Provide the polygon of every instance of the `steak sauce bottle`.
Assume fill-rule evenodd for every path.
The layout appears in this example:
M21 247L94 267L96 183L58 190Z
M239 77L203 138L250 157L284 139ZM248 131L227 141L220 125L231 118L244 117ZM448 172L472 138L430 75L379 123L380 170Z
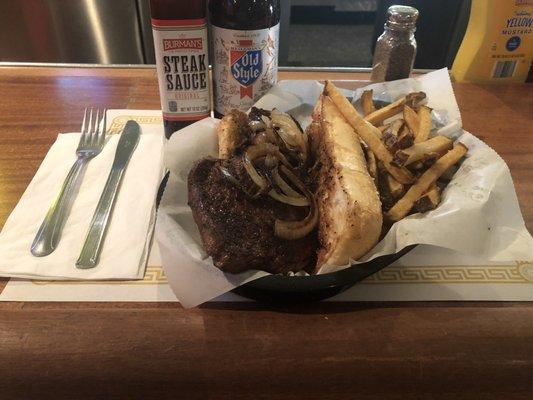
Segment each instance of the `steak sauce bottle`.
M209 12L213 57L214 100L215 116L220 117L232 109L246 111L277 82L279 38L280 0L209 0Z
M194 122L209 116L211 111L207 27L205 0L150 0L151 14L156 62L160 96L166 137L170 137L172 133Z

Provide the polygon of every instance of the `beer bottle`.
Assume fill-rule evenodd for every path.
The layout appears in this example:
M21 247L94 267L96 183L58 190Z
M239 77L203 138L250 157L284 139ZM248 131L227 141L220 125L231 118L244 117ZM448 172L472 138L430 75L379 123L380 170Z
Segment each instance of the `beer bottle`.
M248 110L265 92L277 82L280 9L280 0L209 0L209 11L213 56L214 102L215 115L220 116L235 108L244 111Z
M208 42L205 0L150 0L151 14L157 71L165 131L167 138L174 132L196 121L209 116L211 111L208 48Z

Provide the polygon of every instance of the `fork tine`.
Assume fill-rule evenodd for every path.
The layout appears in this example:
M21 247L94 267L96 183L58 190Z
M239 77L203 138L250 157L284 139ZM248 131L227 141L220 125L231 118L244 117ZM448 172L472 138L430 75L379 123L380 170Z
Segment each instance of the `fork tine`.
M82 124L82 131L83 133L87 131L87 124L86 126L87 120L88 108L86 107L84 111L84 114Z
M88 129L87 128L87 120L88 108L86 107L84 111L84 115L82 123L81 131L80 144L84 143L85 142Z
M100 114L100 109L96 108L95 120L93 134L91 138L91 143L90 143L92 147L95 147L98 141L98 137L100 130L100 125L101 121Z
M106 133L107 129L107 109L104 109L103 112L103 125L101 133L99 136L97 145L100 147L101 147L105 140Z
M90 109L88 125L88 129L87 134L85 138L84 144L85 146L90 145L92 139L93 125L93 108L91 107Z

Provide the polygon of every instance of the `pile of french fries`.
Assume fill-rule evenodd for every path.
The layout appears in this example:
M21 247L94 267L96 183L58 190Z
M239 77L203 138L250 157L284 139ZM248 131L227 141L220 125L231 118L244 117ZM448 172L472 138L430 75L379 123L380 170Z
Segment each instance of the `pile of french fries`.
M385 107L377 109L374 103L372 90L363 91L361 100L364 116L360 115L354 107L338 89L328 80L325 89L325 94L330 97L362 141L365 149L369 173L374 179L380 194L385 218L392 222L398 221L412 212L425 212L437 207L440 201L441 192L456 171L458 162L465 156L468 150L462 143L455 143L447 137L438 135L430 137L432 126L431 109L421 103L427 96L422 92L414 92L400 98Z

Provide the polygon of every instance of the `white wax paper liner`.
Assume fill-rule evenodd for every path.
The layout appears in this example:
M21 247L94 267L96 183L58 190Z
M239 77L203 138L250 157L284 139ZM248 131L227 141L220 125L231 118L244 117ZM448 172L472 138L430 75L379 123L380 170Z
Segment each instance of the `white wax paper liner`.
M433 118L439 133L460 141L470 148L467 157L443 193L441 203L435 210L422 214L413 214L394 224L386 236L360 262L367 261L382 255L395 253L412 244L430 244L475 256L486 261L509 261L533 259L533 239L525 227L509 170L506 164L491 148L471 134L461 129L461 119L447 70L443 69L415 78L370 85L374 90L374 96L380 100L391 101L404 94L414 91L424 91L427 95L427 103L433 110ZM192 307L207 301L240 285L269 274L262 271L250 271L240 274L226 274L217 269L203 249L199 233L187 202L187 174L197 160L207 156L217 157L217 139L215 129L218 120L210 118L194 124L173 135L167 144L166 163L170 176L160 207L156 227L162 262L170 284L183 306ZM289 112L305 126L309 123L311 111L322 89L322 85L315 81L289 81L278 84L255 105L268 109L276 108ZM348 267L347 266L323 266L318 273L327 273ZM344 91L346 95L359 99L362 90Z

